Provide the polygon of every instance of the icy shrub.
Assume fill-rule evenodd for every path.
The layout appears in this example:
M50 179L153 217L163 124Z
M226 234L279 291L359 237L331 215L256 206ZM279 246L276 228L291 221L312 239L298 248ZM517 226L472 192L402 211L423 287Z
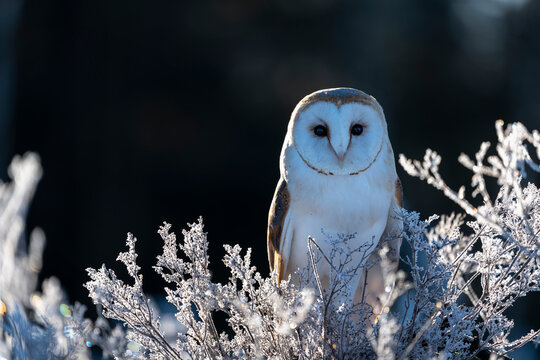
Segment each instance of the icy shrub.
M100 317L96 323L84 318L84 306L77 304L73 306L69 305L57 279L53 278L45 280L41 286L42 292L37 291L38 274L41 269L43 251L45 240L43 232L39 229L33 230L30 236L30 242L28 247L25 236L25 220L29 204L41 175L42 171L38 156L32 153L28 153L23 156L14 158L8 170L8 174L13 181L9 183L0 183L0 359L90 359L89 346L98 342L106 356L118 353L124 347L125 335L121 327L112 330L104 318Z

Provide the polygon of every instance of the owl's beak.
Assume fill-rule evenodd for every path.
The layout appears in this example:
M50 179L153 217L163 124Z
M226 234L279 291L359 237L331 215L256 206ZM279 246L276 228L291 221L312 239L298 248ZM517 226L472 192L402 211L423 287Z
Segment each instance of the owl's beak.
M338 137L334 139L330 139L330 141L332 148L338 159L338 163L340 168L344 167L343 166L345 156L347 151L348 145L349 144L343 141L339 141L339 137Z
M349 147L349 133L343 134L338 133L330 138L330 144L336 155L338 159L339 168L342 169L343 167L343 161L345 160L345 156ZM339 131L341 130L336 130Z
M343 151L338 151L340 152L336 152L337 158L338 156L339 167L342 168L343 166L345 154L347 152Z

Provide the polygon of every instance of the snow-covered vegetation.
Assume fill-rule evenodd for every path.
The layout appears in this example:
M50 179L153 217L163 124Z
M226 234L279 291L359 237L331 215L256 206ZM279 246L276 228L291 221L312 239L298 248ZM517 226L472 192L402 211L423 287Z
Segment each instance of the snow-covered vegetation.
M251 263L251 249L225 245L223 265L230 273L229 281L224 284L213 282L207 252L209 244L201 219L182 232L183 239L179 241L167 223L158 228L164 244L154 269L166 282L166 298L176 309L176 325L165 327L158 309L145 292L135 249L136 239L128 233L127 251L117 256L127 269L130 279L122 280L108 267L87 270L91 279L84 285L101 313L95 322L84 318L85 306L68 304L57 279L48 279L41 285L42 293L36 292L44 236L40 230L34 230L26 244L24 218L41 171L37 155L29 154L14 159L8 172L13 182L0 185L0 359L91 358L90 347L100 348L104 357L171 359L470 359L482 352L504 355L538 338L539 329L518 338L510 337L515 323L507 317L507 311L517 299L540 289L540 190L526 179L526 171L539 172L540 134L517 123L506 126L500 121L496 123L498 142L491 153L489 143L483 143L474 159L462 154L458 160L472 172L472 194L467 198L465 187L452 190L439 174L440 155L428 149L422 162L400 156L400 163L411 176L418 177L440 190L463 209L464 214L433 216L423 221L417 212L404 210L398 214L404 221L401 270L394 271L383 245L379 250L386 283L377 317L367 303L340 303L352 286L349 282L352 272L365 270L351 262L352 254L365 250L349 248L348 242L354 234L344 234L335 239L305 239L312 261L297 273L299 281L286 280L278 284L272 275L263 277ZM329 288L321 287L316 268L322 261L331 264L332 274ZM218 312L227 318L228 331L219 333L215 322ZM332 246L331 253L322 253L316 243L328 240ZM264 245L252 251L266 251Z

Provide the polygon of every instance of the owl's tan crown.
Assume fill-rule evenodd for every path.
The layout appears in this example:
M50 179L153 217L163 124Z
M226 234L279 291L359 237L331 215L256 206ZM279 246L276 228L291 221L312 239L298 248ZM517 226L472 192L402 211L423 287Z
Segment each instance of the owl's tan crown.
M338 107L348 103L362 103L373 107L383 117L382 109L374 97L354 88L341 87L339 88L322 89L305 96L299 103L295 112L298 114L305 110L314 103L321 101L333 103Z

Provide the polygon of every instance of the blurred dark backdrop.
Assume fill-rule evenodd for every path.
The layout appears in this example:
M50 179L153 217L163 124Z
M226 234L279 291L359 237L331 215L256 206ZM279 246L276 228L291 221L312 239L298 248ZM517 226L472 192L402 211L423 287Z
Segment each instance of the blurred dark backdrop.
M139 260L144 269L146 291L159 293L164 283L151 271L162 242L155 231L164 219L172 223L176 232L203 215L209 235L216 279L227 280L220 260L225 242L254 248L254 260L262 273L268 273L265 244L267 212L279 174L278 158L291 111L302 96L321 88L351 86L375 95L385 110L394 151L419 159L428 146L443 154L442 173L451 185L469 184L469 176L455 160L461 151L473 155L482 140L495 140L494 121L500 117L509 122L520 121L530 128L540 128L540 3L532 0L380 0L376 1L336 0L265 1L257 0L127 1L119 0L0 0L0 162L3 180L11 156L30 150L40 153L45 171L29 215L29 227L42 226L48 238L42 276L58 276L73 300L85 300L86 266L114 265L116 254L124 249L125 233L131 231L138 237ZM457 209L439 193L398 169L404 185L406 207L420 211L424 216ZM515 314L533 322L540 314L531 299Z

